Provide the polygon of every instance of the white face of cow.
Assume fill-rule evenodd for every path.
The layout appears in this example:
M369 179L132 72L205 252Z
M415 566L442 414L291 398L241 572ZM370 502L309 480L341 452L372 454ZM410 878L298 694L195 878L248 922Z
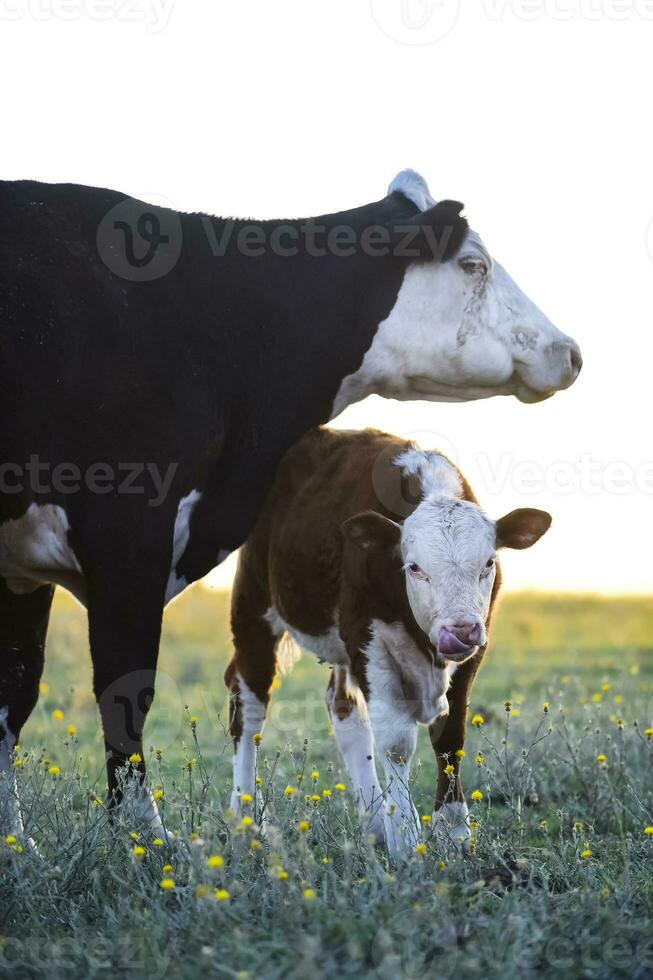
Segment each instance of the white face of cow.
M538 402L573 384L583 363L577 343L558 330L489 255L480 238L471 230L457 255L447 262L414 262L408 266L393 310L381 324L359 370L344 382L335 405L335 414L370 392L402 400L465 401L499 395L514 395L524 402ZM434 203L422 178L409 170L397 176L389 192L400 191L424 211Z
M489 519L478 506L461 498L462 486L458 471L438 453L413 450L402 455L395 461L405 474L416 474L421 482L424 499L405 521L401 533L400 547L405 570L407 595L416 622L444 658L459 662L468 658L487 642L486 623L496 572L496 550L503 547L523 549L531 546L549 529L551 516L541 510L525 509L514 511L496 522Z

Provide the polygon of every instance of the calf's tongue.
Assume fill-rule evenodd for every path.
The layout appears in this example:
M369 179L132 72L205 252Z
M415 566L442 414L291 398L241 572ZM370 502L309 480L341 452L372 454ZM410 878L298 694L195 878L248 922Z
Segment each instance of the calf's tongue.
M447 629L443 627L440 631L438 639L438 652L444 656L459 655L466 652L472 648L469 645L464 643L454 634Z

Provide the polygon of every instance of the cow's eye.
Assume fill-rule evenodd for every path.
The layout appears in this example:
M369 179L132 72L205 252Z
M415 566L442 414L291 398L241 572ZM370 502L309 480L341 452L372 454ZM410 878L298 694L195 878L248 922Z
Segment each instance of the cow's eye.
M473 275L486 276L488 272L488 267L485 261L479 258L465 257L459 260L459 267L468 275Z
M411 574L414 577L421 580L427 581L429 580L427 575L416 562L409 562L404 565L404 570Z

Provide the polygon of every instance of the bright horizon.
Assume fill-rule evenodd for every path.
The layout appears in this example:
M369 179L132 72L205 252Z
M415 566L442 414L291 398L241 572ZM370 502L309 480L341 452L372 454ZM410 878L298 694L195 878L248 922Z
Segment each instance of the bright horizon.
M0 46L5 89L14 93L3 105L5 132L22 135L3 146L2 175L107 186L185 210L264 217L321 214L381 198L398 170L412 166L425 176L435 197L463 200L468 218L491 252L552 321L580 343L586 365L574 388L534 407L505 398L458 405L395 402L372 398L347 410L334 423L341 427L375 426L445 450L458 463L493 518L520 505L542 507L554 516L553 528L533 550L504 556L505 588L609 594L653 594L652 536L653 444L649 431L653 309L653 148L648 123L653 70L644 15L637 6L620 19L606 0L598 18L570 0L570 18L543 0L539 18L527 17L518 2L458 5L452 0L429 7L434 17L456 14L438 39L388 18L380 2L348 2L215 4L188 0L173 4L160 31L131 19L4 18ZM247 37L248 71L242 71L243 50L219 42L224 37ZM234 561L211 574L212 585L228 585ZM197 97L189 100L178 76L191 70Z

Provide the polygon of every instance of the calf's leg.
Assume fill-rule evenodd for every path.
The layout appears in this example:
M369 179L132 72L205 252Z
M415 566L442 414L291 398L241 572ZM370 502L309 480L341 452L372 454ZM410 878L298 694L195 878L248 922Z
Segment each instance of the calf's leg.
M460 776L461 757L457 754L464 749L466 719L471 685L480 664L481 654L464 663L456 670L448 693L449 713L446 719L435 722L428 728L437 763L438 777L433 816L433 827L443 841L466 847L471 839L468 808L465 799ZM453 772L447 773L444 768L453 765Z
M347 690L347 668L334 666L327 689L326 700L336 740L349 774L352 786L361 817L364 832L371 834L380 842L384 839L384 816L385 804L381 787L378 780L374 756L374 740L366 709Z
M234 748L233 763L233 781L230 805L235 814L242 812L242 794L255 796L256 745L253 737L262 732L272 685L276 670L276 648L278 640L264 616L264 602L252 603L240 590L237 582L232 609L232 627L235 649L234 655L225 673L225 682L230 692L229 726Z
M420 835L419 818L413 803L410 788L410 768L417 742L417 724L400 705L374 696L373 688L367 705L376 746L383 761L386 780L384 822L388 852L392 858L405 858L413 851L419 840Z
M22 728L36 704L44 662L44 649L51 604L54 590L51 586L42 586L30 593L17 595L9 590L4 580L0 578L0 828L3 834L21 834L23 827L12 755L14 747L18 742Z

